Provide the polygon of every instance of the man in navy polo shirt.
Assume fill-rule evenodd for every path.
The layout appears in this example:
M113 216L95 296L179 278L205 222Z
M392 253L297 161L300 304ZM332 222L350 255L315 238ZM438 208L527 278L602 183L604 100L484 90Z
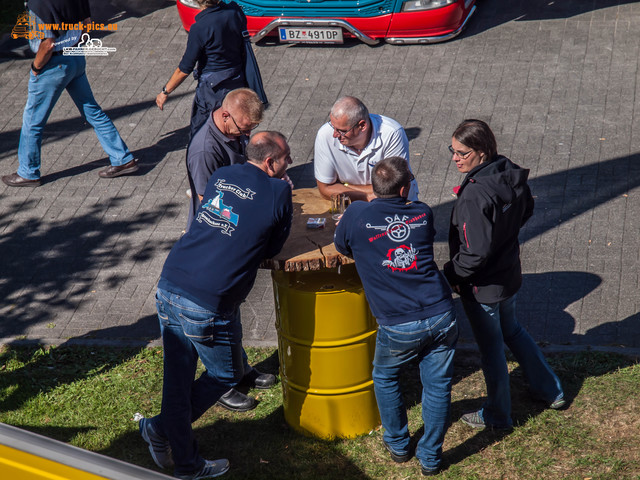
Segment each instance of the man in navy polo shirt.
M433 245L435 234L432 211L429 206L419 201L411 202L407 200L413 177L406 160L401 157L391 157L378 162L372 170L372 188L376 197L370 202L356 201L349 206L337 226L334 241L337 251L354 258L356 267L363 284L368 303L379 325L373 365L373 378L375 394L384 429L383 443L394 461L400 463L408 461L411 457L407 416L399 382L400 373L408 362L418 361L422 386L422 414L425 432L417 445L415 454L421 464L423 475L436 475L442 468L442 445L449 421L454 350L458 336L458 328L449 285L435 263Z
M255 92L247 88L238 88L230 92L225 96L221 106L212 112L205 123L192 138L187 149L187 169L191 190L192 199L190 206L187 229L191 224L195 212L199 206L209 179L214 171L223 166L242 163L246 162L246 147L252 130L258 127L263 117L264 106Z
M220 168L213 173L205 191L203 202L189 231L175 244L165 263L158 286L156 301L164 347L164 375L161 413L153 418L140 420L139 428L155 463L163 469L175 465L174 476L184 479L204 479L221 475L229 469L229 462L225 459L209 461L200 457L191 425L226 392L240 381L244 372L242 357L242 331L239 308L252 288L261 261L279 253L289 234L293 212L290 185L282 179L291 160L289 145L279 132L260 132L253 136L247 148L248 163ZM206 370L198 379L194 380L199 357Z

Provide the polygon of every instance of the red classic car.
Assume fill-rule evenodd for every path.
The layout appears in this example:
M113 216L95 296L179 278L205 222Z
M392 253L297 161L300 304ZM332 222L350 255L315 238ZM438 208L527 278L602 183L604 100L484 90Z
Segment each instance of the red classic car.
M392 44L421 44L441 42L455 37L461 32L476 9L476 0L235 0L243 9L247 17L248 29L254 43L267 36L277 37L281 42L294 43L342 43L344 38L356 38L372 46L382 40ZM200 9L195 0L176 0L178 11L184 27L188 31Z

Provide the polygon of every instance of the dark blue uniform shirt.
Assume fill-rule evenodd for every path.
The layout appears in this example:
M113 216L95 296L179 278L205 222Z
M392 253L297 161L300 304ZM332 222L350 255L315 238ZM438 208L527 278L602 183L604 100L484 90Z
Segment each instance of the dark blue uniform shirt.
M242 33L246 28L246 18L240 7L234 2L228 3L221 2L216 6L208 8L196 15L195 21L190 30L186 50L178 67L184 74L190 74L198 62L198 75L214 72L219 72L224 79L232 77L241 73L243 65L244 43Z

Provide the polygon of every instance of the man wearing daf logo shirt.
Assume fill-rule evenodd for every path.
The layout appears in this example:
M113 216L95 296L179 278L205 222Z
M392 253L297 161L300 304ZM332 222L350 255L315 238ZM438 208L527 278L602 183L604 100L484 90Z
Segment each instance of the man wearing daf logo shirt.
M412 455L406 408L401 395L400 374L409 362L416 361L419 365L422 388L422 411L424 433L418 442L415 451L423 475L436 475L442 468L442 445L449 422L454 351L458 336L458 328L450 290L434 259L433 245L435 234L432 209L425 203L406 201L413 177L404 158L393 157L379 161L372 171L372 188L376 197L370 202L354 202L348 207L336 228L334 243L340 253L353 257L369 305L378 325L372 375L376 399L384 430L383 443L394 462L406 463Z

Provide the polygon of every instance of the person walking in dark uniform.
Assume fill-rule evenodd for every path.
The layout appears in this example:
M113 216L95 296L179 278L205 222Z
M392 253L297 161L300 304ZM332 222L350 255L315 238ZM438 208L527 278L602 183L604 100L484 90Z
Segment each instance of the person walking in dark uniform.
M196 15L195 22L190 28L186 50L178 67L156 98L156 104L162 110L167 98L188 76L192 71L198 82L192 108L190 127L190 139L197 131L206 121L210 113L221 105L225 96L229 91L246 86L244 71L244 41L243 33L246 29L246 18L240 7L234 2L226 3L219 0L196 0L202 11Z

